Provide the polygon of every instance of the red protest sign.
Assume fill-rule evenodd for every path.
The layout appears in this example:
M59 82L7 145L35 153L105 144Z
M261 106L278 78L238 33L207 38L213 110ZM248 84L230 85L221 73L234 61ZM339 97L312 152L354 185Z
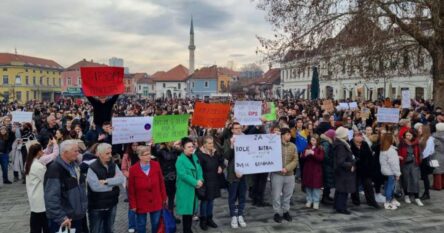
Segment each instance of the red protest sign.
M196 102L194 109L194 112L192 118L192 125L197 126L201 126L207 128L224 128L229 115L230 109L230 104L214 104L216 103L209 104L200 102Z
M121 94L125 92L125 87L123 82L124 72L124 67L82 67L81 70L82 86L85 96L108 96L112 95Z

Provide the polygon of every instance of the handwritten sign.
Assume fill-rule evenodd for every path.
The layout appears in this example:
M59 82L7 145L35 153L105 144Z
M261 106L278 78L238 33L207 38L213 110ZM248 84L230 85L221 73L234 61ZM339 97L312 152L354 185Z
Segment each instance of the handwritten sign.
M32 118L33 112L13 111L15 112L12 112L12 122L16 122L20 123L27 122L31 123L32 122Z
M395 108L378 108L377 119L378 122L381 123L398 123L399 121L399 109Z
M334 106L332 100L324 100L323 103L322 107L325 111L330 112L334 112Z
M347 103L339 103L339 109L342 110L348 110L349 108L349 104Z
M247 174L264 173L280 171L282 170L282 158L281 139L279 135L271 134L259 134L257 135L244 135L236 136L234 145L235 155L235 171L242 174Z
M235 102L234 111L234 119L242 125L262 125L261 119L262 107L262 102L260 101L237 101Z
M370 113L370 109L366 108L362 108L361 113L361 117L365 120L369 119L370 115L371 111Z
M276 110L275 103L273 102L266 102L263 107L263 113L262 117L266 119L265 120L269 121L273 121L276 120Z
M192 119L192 125L197 126L201 126L205 128L224 128L229 116L230 110L230 104L215 104L217 103L209 104L200 102L196 102L194 109L194 113Z
M401 102L402 104L402 108L410 108L411 106L411 102L410 91L408 90L402 90L402 98Z
M352 110L357 110L358 108L357 102L350 102L349 104L349 108Z
M136 142L146 142L150 141L152 137L153 123L153 117L113 117L112 120L113 131L112 144L120 144Z
M124 67L82 67L81 70L82 86L85 96L108 96L112 95L121 94L125 92L125 87L123 82L124 72Z
M163 115L154 117L154 122L153 137L155 143L170 142L179 140L184 137L188 136L188 122L190 115L186 114L182 115Z

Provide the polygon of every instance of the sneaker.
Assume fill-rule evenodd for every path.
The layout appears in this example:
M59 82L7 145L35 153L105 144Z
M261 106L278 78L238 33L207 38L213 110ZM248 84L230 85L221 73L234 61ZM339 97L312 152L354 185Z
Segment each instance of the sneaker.
M12 184L12 182L8 180L4 180L4 182L2 183L7 184Z
M244 220L243 216L239 216L238 218L238 222L240 226L244 228L245 227L247 226L246 222Z
M197 215L193 215L192 220L195 221L199 221L199 217Z
M307 208L311 208L312 203L311 202L307 202L305 206Z
M405 198L405 203L410 204L411 204L411 201L409 196L405 196L404 200Z
M276 223L281 223L282 222L282 218L277 212L274 216L274 218L273 218Z
M233 229L237 229L239 226L238 225L238 221L237 217L233 216L231 222L231 226Z
M129 229L128 232L131 233L135 233L135 230L133 229Z
M384 206L385 209L388 210L396 210L397 208L397 206L391 203L385 203Z
M284 219L289 222L293 221L292 220L292 218L290 214L288 213L290 212L287 212L283 214L283 219Z
M375 195L375 198L376 202L381 203L385 203L386 201L385 195L384 197L381 193L379 193Z
M319 203L314 203L313 205L313 209L318 210L319 208Z
M420 199L415 199L416 204L421 207L425 205L421 202L421 200Z
M392 199L391 204L397 206L395 207L400 207L401 205L401 203L397 201L397 200L393 198L393 201Z

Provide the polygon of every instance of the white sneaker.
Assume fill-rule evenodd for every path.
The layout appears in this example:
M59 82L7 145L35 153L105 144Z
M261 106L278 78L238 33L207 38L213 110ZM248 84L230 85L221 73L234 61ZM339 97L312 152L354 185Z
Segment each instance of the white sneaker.
M397 200L393 198L391 203L397 207L400 207L401 205L401 203L397 201Z
M307 207L305 208L311 208L312 203L311 202L307 202L305 206Z
M238 225L238 221L237 217L233 216L231 222L231 226L233 229L237 229L239 226Z
M421 202L421 200L420 199L415 199L416 204L421 207L425 205Z
M135 230L133 229L129 229L128 232L131 233L135 233Z
M405 196L405 203L410 204L411 204L411 201L409 196Z
M379 193L375 195L375 198L376 202L381 203L385 203L386 201L385 195L384 197L381 193Z
M387 210L396 210L397 208L397 206L391 203L384 203L384 208Z
M247 226L246 222L244 220L243 216L239 216L238 218L238 222L240 226L244 228L245 227Z
M313 205L313 209L318 210L319 208L319 203L314 203Z

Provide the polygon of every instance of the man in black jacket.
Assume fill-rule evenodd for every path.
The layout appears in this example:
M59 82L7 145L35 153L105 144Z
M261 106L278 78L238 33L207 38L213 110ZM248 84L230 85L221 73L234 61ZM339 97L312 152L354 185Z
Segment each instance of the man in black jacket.
M110 98L106 96L102 97L98 97L98 99L97 99L93 97L87 97L87 98L93 107L94 112L93 115L93 120L97 130L101 130L104 122L110 122L112 117L112 115L113 107L117 100L119 96L120 95L115 95Z
M39 143L41 144L43 148L46 148L48 143L51 138L55 136L56 132L59 128L59 127L54 116L51 115L47 117L47 124L42 129L39 134L38 139Z

